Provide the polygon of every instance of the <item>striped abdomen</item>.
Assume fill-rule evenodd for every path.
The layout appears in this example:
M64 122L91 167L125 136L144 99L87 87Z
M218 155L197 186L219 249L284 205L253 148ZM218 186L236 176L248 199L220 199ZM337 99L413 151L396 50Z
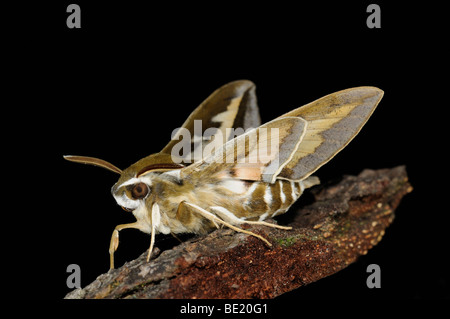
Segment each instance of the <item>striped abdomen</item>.
M319 183L317 177L311 177L305 180L296 182L287 180L278 180L272 184L261 182L227 181L223 183L224 188L234 193L233 197L237 199L232 206L227 209L237 217L246 220L262 220L276 216L285 213L290 207L302 194L305 188L310 187Z
M279 215L285 213L290 207L301 195L304 189L303 182L296 182L284 180L278 180L273 184L269 184L262 182L255 182L249 187L247 195L243 204L243 208L246 209L251 217L256 216L261 220Z

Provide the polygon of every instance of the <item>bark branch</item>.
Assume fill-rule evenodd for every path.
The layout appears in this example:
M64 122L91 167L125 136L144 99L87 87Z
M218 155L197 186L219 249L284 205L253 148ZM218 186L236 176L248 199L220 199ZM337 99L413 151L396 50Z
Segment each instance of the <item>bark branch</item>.
M101 275L93 282L84 288L69 293L65 298L271 298L330 275L348 266L380 241L386 229L394 220L394 211L403 196L412 191L404 166L391 169L373 170L365 170L357 176L345 176L339 183L315 189L315 200L312 204L297 210L288 212L292 217L288 224L294 230L286 231L265 227L248 227L248 229L265 237L273 244L272 248L267 247L262 241L250 236L227 229L220 229L204 237L191 239L169 250L164 251L149 263L145 261L146 253L121 267Z

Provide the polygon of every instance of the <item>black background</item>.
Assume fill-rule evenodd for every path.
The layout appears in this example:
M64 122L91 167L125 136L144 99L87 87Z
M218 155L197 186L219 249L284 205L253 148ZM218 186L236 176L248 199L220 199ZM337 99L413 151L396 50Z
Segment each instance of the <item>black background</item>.
M446 193L445 120L448 101L445 97L446 66L443 62L444 39L438 35L442 21L439 16L439 8L375 1L381 6L382 29L369 29L366 25L368 1L340 4L321 2L309 4L219 2L212 4L185 3L147 4L124 2L98 2L76 1L81 7L82 29L66 28L67 0L49 4L25 4L5 12L15 14L4 30L5 68L3 131L4 203L5 207L2 239L2 265L8 275L4 284L12 298L19 297L61 299L71 290L66 287L67 265L74 263L81 267L83 287L109 269L108 249L111 232L116 225L133 221L134 217L118 208L109 191L118 176L104 170L63 161L62 155L73 154L100 157L123 169L143 157L158 151L169 141L172 130L180 126L191 111L219 86L236 79L250 79L256 84L262 123L334 91L362 85L378 86L386 93L374 114L355 140L316 174L324 181L336 179L345 174L356 174L365 168L383 168L406 165L414 191L405 197L396 212L396 218L380 243L348 268L332 276L284 295L279 299L378 299L449 298L447 222L449 211L442 203ZM116 255L117 266L133 259L148 248L149 236L134 230L121 232L121 243ZM367 266L373 263L381 266L381 289L367 289ZM21 286L31 282L39 293L24 295ZM157 237L157 245L172 245L172 238Z

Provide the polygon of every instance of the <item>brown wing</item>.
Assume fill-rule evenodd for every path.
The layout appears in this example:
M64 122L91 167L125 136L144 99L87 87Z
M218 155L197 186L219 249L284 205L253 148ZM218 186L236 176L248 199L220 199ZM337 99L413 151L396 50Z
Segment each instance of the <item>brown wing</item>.
M383 95L383 91L374 87L356 87L331 94L317 100L294 110L283 115L279 118L297 116L306 120L308 124L305 134L299 147L288 164L282 169L278 177L293 180L301 180L306 178L331 159L351 141L356 136L373 112L381 99Z
M277 176L283 167L288 163L299 146L306 129L307 124L306 121L298 117L286 117L276 119L233 139L229 141L210 155L188 167L182 169L180 177L184 178L188 177L200 180L204 178L210 181L212 176L220 179L233 178L244 180L261 181L271 183L275 182Z
M190 164L194 161L201 158L192 158L192 154L202 154L202 151L198 152L198 147L205 148L212 140L203 134L207 129L214 128L220 131L223 141L219 144L223 144L234 137L243 133L247 129L260 126L260 119L255 92L255 86L251 81L245 80L240 80L226 84L215 91L203 102L194 110L179 130L173 133L172 139L160 153L171 154L175 156L181 157L180 161L184 164ZM184 136L186 132L190 137L187 154L181 154L177 151L172 154L174 148ZM199 133L194 131L195 125L195 121L200 121L202 130ZM240 129L233 132L229 128Z

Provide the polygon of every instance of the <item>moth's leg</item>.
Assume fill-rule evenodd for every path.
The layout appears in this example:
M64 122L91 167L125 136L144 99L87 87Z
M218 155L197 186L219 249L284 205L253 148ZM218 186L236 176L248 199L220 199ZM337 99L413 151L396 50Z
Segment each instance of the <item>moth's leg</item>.
M224 211L223 207L216 206L210 208L214 210L215 214L216 212L222 219L226 220L235 225L244 224L264 225L265 226L275 228L286 230L291 230L292 228L293 227L283 226L279 225L270 223L263 221L251 221L243 220L230 213L229 211Z
M285 230L292 230L292 227L288 226L283 226L271 223L270 223L263 221L247 221L245 220L241 222L247 224L263 225L269 227Z
M155 239L156 225L156 221L159 216L160 218L160 212L159 205L156 203L154 203L152 207L151 218L151 240L150 245L147 256L147 262L149 262L154 245Z
M176 215L176 219L182 223L183 224L187 226L193 221L193 217L192 214L193 210L196 211L192 206L188 206L186 201L183 201L179 204ZM211 220L216 227L216 228L220 228L218 224L217 224L215 220L209 219L210 220Z
M272 245L268 240L261 236L252 232L245 230L244 230L229 223L225 221L211 213L200 207L194 204L186 202L183 202L179 204L181 205L183 204L189 206L202 216L211 221L217 225L217 223L221 224L238 232L245 233L251 235L260 239L265 242L268 246L272 246Z
M119 231L123 229L132 228L138 229L138 224L139 223L135 222L133 223L117 225L114 230L111 238L109 250L110 258L110 269L114 269L114 253L117 249L119 244Z
M183 243L183 241L177 236L172 232L170 234L181 243Z

